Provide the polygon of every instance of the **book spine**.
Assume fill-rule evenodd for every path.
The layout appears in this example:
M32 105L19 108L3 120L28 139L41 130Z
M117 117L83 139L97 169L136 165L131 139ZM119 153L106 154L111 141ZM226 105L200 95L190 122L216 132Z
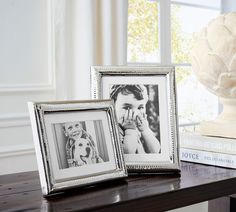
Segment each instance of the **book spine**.
M213 152L217 152L227 154L236 154L236 140L230 139L225 139L219 140L219 138L207 138L199 136L194 136L181 135L180 138L180 147L185 148L191 149L202 150Z
M180 158L183 162L184 161L199 163L204 164L217 166L231 168L236 168L236 155L226 154L211 152L207 151L203 151L192 149L184 148L180 148Z

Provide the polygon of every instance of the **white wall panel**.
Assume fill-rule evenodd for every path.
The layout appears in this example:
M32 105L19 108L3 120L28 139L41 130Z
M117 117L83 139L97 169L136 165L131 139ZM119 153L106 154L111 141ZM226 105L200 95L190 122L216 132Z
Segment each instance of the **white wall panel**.
M0 149L0 175L13 173L30 171L37 170L37 165L35 153L34 148L32 145L16 145L14 146L4 147Z
M48 57L48 26L47 21L48 17L47 8L47 0L1 0L0 3L0 59L1 57L0 66L0 71L1 75L0 80L1 87L6 86L26 84L48 84L49 80L48 65L49 64Z
M0 128L0 139L1 137L0 149L4 147L7 147L15 145L22 145L29 144L33 145L32 133L30 125L26 126L8 127L6 127Z
M0 117L5 116L11 116L15 114L24 113L28 113L27 102L30 101L44 101L55 100L55 92L25 92L23 93L14 93L7 94L9 93L1 94L0 95Z
M17 172L28 171L37 169L33 141L32 132L30 124L27 103L29 101L46 101L55 100L56 93L55 86L55 82L53 58L53 35L51 7L51 0L1 0L0 5L0 95L0 174L4 174Z

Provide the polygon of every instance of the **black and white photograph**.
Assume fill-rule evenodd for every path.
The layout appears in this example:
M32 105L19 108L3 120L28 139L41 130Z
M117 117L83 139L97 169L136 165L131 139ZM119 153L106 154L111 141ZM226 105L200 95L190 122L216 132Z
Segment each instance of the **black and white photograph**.
M124 149L124 154L136 154L157 153L161 153L160 127L159 118L159 112L158 85L129 84L120 84L116 85L110 85L110 97L114 100L116 112L117 117L119 125L119 130L120 138L122 142Z
M175 75L174 67L150 66L93 66L91 69L91 87L92 85L91 97L95 99L112 99L114 104L118 124L119 136L123 149L125 161L129 172L159 172L172 170L179 171L178 136L176 100Z
M94 120L92 121L80 121L60 123L54 124L52 125L54 130L55 136L57 154L59 165L59 169L62 169L87 165L101 163L109 161L109 159L106 145L104 131L102 123L102 120Z
M41 102L36 103L32 102L28 104L30 113L36 153L39 170L42 191L45 196L77 186L79 187L98 183L99 182L126 177L127 173L121 144L119 140L119 133L115 113L115 109L112 100L86 100L88 101Z

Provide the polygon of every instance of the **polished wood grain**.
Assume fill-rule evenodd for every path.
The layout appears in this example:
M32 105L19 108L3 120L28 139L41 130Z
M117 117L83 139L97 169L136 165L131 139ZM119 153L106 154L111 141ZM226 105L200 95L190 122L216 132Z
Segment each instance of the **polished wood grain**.
M236 170L196 164L190 163L182 163L181 168L181 176L177 174L173 175L161 174L155 174L131 176L124 180L114 181L100 184L92 187L81 189L75 189L62 194L52 196L46 199L42 197L39 179L37 172L30 172L10 175L0 176L0 211L131 211L164 211L200 202L217 198L236 193Z

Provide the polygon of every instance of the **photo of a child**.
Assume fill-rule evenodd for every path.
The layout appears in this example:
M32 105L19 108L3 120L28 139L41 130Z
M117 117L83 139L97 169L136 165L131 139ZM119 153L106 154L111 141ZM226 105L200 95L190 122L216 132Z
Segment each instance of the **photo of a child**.
M67 139L65 146L66 152L66 156L67 162L69 167L75 167L84 165L89 164L99 163L103 162L102 158L99 155L96 149L94 140L93 139L91 135L83 129L81 122L68 122L63 124L64 133Z
M119 85L112 85L110 92L110 97L114 100L116 112L117 117L119 125L119 130L120 138L123 144L125 154L137 154L156 153L160 153L161 151L160 137L158 117L159 115L158 101L158 97L155 97L155 103L150 100L150 96L158 96L158 86L137 84L133 85L121 84Z

